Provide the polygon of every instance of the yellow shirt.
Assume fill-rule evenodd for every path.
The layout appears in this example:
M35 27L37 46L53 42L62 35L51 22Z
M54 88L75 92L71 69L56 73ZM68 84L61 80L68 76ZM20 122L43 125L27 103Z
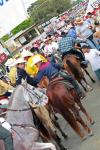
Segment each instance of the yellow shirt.
M10 72L8 74L8 78L9 78L11 83L14 84L16 83L16 78L17 68L16 67L12 67L10 70Z
M10 85L1 80L0 81L0 96L4 95L8 90L12 90L13 87Z

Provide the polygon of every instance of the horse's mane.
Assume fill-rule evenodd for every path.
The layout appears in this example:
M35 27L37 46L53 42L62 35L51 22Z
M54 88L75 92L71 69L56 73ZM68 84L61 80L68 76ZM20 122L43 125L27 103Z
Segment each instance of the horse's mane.
M76 66L72 64L70 60L66 60L66 62L70 68L70 69L75 76L76 78L77 76L79 73L79 72Z

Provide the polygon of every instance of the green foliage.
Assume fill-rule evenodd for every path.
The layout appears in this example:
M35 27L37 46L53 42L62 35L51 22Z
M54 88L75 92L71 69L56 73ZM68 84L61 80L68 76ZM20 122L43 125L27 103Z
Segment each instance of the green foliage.
M32 24L31 18L29 19L24 21L16 27L11 31L12 35L15 35L16 34L22 30L24 30L31 26ZM8 35L3 36L2 39L4 42L8 40L11 36L7 34Z
M11 31L13 35L14 35L22 30L24 30L32 25L31 20L32 19L29 19L24 21L16 27Z
M9 39L9 35L8 34L4 36L3 35L2 39L4 42L8 40Z
M47 21L53 17L59 15L61 13L62 13L71 7L72 5L70 1L71 0L38 0L29 7L28 12L30 15L33 23L41 23Z

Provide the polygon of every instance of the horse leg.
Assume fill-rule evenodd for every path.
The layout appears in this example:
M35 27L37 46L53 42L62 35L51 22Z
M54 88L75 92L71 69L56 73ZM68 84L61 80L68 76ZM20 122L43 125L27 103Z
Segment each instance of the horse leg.
M81 81L79 82L80 84L83 88L86 93L87 91L87 90L85 86L83 85Z
M60 109L61 113L61 114L64 118L70 125L73 129L79 136L81 140L83 140L85 136L85 134L81 131L80 127L75 118L71 112L71 111L66 108L63 106L61 110Z
M86 87L87 91L92 91L93 89L89 84L85 78L84 76L83 79L83 80L86 84L87 89Z
M86 125L88 124L85 124L85 123L82 119L77 108L75 107L71 109L74 114L76 119L83 127L88 134L92 134L92 130Z
M94 122L87 112L86 110L79 99L78 99L76 103L77 103L77 104L80 108L80 109L86 117L90 124L93 124Z
M86 69L84 69L85 72L89 77L93 83L96 83L96 81L94 80Z
M53 122L56 127L60 132L64 138L68 138L68 137L63 131L60 126L56 120L53 120Z
M66 150L68 149L64 147L61 143L61 141L58 135L57 134L53 134L52 136L56 143L59 147L61 150Z

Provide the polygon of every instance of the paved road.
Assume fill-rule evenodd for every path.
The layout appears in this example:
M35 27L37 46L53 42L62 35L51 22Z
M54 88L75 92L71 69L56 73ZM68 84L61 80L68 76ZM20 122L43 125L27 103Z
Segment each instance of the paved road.
M63 142L65 146L69 148L69 150L100 150L100 84L97 80L94 73L92 72L90 68L89 69L89 70L93 76L96 80L97 82L94 84L93 85L89 79L88 80L92 86L94 90L92 92L88 92L86 97L83 102L85 107L86 107L89 113L93 118L95 122L96 123L92 126L89 126L92 128L94 135L94 136L88 138L86 141L82 142L81 142L79 138L76 134L63 119L64 118L60 118L60 123L63 122L62 126L65 132L66 130L67 134L68 132L69 138L68 140L64 140ZM84 120L86 120L85 117Z

